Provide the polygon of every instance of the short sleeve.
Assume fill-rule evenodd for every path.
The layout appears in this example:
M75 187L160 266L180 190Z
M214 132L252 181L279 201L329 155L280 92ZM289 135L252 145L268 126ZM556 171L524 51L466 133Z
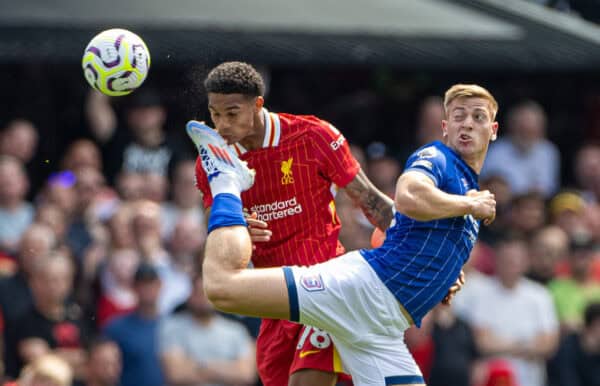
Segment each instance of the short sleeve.
M178 316L172 316L164 319L159 323L158 332L158 342L159 352L161 356L168 352L174 348L181 348L180 334L177 332L181 330L181 327L177 320Z
M539 314L539 321L541 332L546 333L550 333L557 332L559 328L559 324L557 316L552 297L548 291L545 287L539 287L539 297L537 300L537 305Z
M411 171L416 171L424 174L431 178L437 187L439 187L443 184L446 166L446 157L444 153L434 146L432 145L418 150L410 156L406 163L406 166L404 172Z
M339 130L329 123L318 119L313 128L313 144L315 153L319 163L319 169L326 177L338 186L343 188L355 178L361 166L351 153L347 140Z
M210 188L206 174L201 164L199 156L196 161L195 174L196 183L196 187L201 191L203 197L202 198L204 208L206 209L212 206L213 198L211 193Z

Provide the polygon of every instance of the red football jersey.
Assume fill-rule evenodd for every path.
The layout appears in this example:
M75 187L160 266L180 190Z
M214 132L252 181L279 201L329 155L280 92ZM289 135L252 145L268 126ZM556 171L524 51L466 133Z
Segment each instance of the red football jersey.
M332 125L313 116L301 116L271 113L263 109L266 129L263 148L248 151L239 144L231 145L241 159L248 162L249 167L256 170L255 184L248 190L242 193L242 200L245 211L258 213L259 219L266 221L273 233L270 242L256 243L251 262L257 267L270 267L290 265L310 265L328 260L343 253L344 249L338 241L338 237L341 224L336 212L334 202L335 186L344 187L357 175L360 166L353 156L343 135ZM203 202L206 209L213 204L206 175L198 159L196 165L197 186L204 193Z

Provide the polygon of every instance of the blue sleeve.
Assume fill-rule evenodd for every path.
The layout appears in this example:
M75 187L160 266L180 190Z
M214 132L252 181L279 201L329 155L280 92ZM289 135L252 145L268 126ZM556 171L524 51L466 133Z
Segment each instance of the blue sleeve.
M437 187L443 186L446 166L446 155L440 150L433 145L418 150L409 157L406 163L404 172L411 171L421 172L431 178Z

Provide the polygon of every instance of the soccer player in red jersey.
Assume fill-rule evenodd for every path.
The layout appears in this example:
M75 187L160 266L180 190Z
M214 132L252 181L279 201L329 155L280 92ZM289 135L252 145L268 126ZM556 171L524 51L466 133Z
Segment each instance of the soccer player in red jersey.
M258 72L249 64L238 62L225 62L210 71L204 83L208 96L208 108L216 130L243 161L258 172L253 186L241 195L245 211L256 218L249 221L253 241L264 241L255 244L251 262L258 268L291 265L311 265L331 259L344 253L344 248L338 240L341 225L335 209L334 199L335 189L342 188L362 210L373 225L381 229L387 229L393 217L393 201L373 186L351 154L345 137L331 124L316 117L269 112L264 107L264 82ZM281 320L263 319L257 343L257 364L260 377L265 386L322 386L335 384L338 374L342 372L340 360L327 333L318 329ZM203 193L203 204L208 211L212 204L212 197L206 174L198 160L196 170L197 186Z
M260 171L252 188L242 194L244 208L256 217L253 240L266 241L255 244L252 260L254 267L277 267L287 265L310 265L328 260L343 253L345 249L337 239L341 225L335 209L334 196L336 187L344 189L375 226L386 230L392 218L392 200L376 189L369 181L352 155L344 136L331 124L313 116L301 116L268 112L263 106L264 84L260 75L251 65L239 62L227 62L216 67L206 76L205 85L208 95L208 108L216 130L250 167ZM257 366L264 386L318 386L335 384L341 365L330 338L325 332L286 321L263 319L257 343ZM212 198L205 172L198 162L196 172L198 188L204 193L203 202L206 209L211 209Z

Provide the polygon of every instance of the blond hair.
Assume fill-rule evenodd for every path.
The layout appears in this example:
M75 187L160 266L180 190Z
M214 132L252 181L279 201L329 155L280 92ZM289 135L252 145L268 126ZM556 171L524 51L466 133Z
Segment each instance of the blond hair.
M489 103L489 108L491 115L492 121L494 121L498 110L498 103L488 90L476 84L455 84L446 91L444 99L444 108L446 117L448 117L448 108L452 101L458 98L481 98L487 100Z
M43 380L57 386L70 386L72 382L73 374L71 367L67 363L66 361L54 354L45 354L35 359L22 370L19 379L19 385L23 385L26 386L31 384L35 381Z

